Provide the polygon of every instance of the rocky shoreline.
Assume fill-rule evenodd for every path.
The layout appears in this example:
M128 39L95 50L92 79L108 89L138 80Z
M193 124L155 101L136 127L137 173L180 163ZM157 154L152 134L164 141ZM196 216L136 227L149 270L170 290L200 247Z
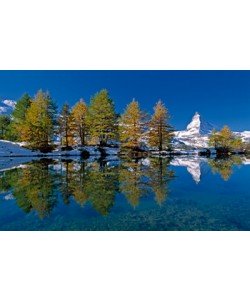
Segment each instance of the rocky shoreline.
M51 152L43 153L39 151L33 151L24 147L23 144L0 140L0 157L41 157L62 157L77 156L86 159L90 157L103 158L108 156L115 157L126 157L138 159L148 157L161 157L184 156L196 156L213 157L218 155L214 149L203 148L186 150L180 149L175 149L171 151L167 151L165 150L161 151L144 149L122 149L119 147L110 146L108 147L90 146L80 147L69 149L65 149L59 148ZM246 152L233 152L231 153L223 154L223 156L232 155L237 155L241 154L245 155L250 153Z

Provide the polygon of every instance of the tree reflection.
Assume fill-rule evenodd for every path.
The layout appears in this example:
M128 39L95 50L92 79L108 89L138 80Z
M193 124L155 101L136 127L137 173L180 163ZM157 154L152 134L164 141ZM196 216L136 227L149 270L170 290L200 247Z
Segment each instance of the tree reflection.
M9 180L9 183L11 187L13 196L15 197L17 204L21 209L27 213L31 211L36 211L39 217L42 218L49 215L53 208L56 204L56 195L54 185L54 179L52 174L49 169L49 165L47 161L40 160L28 165L24 168L14 169L16 170L10 170L6 175Z
M6 192L10 190L12 185L11 183L12 183L15 173L17 173L17 169L14 169L10 170L1 174L0 179L0 191L2 192Z
M125 161L123 162L119 172L119 177L120 189L121 193L123 193L128 201L131 205L134 208L139 205L140 199L143 195L145 192L145 183L142 176L143 174L143 170L142 165L137 162L138 161L131 160L129 161Z
M4 192L11 191L15 199L17 204L24 212L28 213L35 211L40 218L48 217L60 198L65 205L76 203L83 207L87 203L93 207L95 211L104 216L108 215L114 205L116 193L119 192L123 193L132 207L136 207L139 203L143 196L153 192L156 202L160 205L169 196L168 183L173 177L173 172L168 169L169 163L167 159L155 159L140 161L124 161L119 165L113 166L104 161L97 161L91 162L83 161L65 160L57 161L45 159L27 164L23 167L3 172L0 178L0 191Z
M233 172L233 166L236 165L241 165L242 163L242 158L239 156L232 156L225 158L220 158L210 159L209 158L208 163L211 168L213 173L219 173L220 175L223 179L225 181L229 180Z
M170 168L168 168L170 161L166 158L162 158L161 157L157 158L151 159L151 166L148 171L149 181L149 185L152 189L155 195L155 200L160 207L167 198L169 193L169 189L168 184L170 180L174 178L174 171L168 169Z
M69 204L71 196L79 205L84 206L85 203L89 202L94 208L98 212L102 215L107 215L114 204L116 185L117 187L116 181L118 180L117 171L113 169L108 168L104 163L95 162L91 163L91 165L87 167L87 163L83 161L77 162L66 160L62 162L63 175L61 178L61 185L60 189L64 203Z
M145 164L141 163L144 161L126 161L122 163L122 166L119 172L120 191L123 193L128 201L134 208L139 205L140 200L143 196L151 191L153 191L155 197L155 201L160 205L167 199L168 195L168 183L174 176L174 172L168 169L169 164L169 160L165 158L152 158L151 160L147 159Z
M117 184L118 178L117 169L109 168L105 165L102 165L97 162L91 163L91 170L89 170L87 180L85 183L85 187L88 195L89 196L89 200L94 208L98 212L102 215L107 215L110 211L114 204L115 200L115 193L117 189Z
M89 194L87 188L88 180L89 176L88 178L89 173L87 168L86 167L86 163L85 161L81 161L79 162L74 164L73 168L71 168L72 174L71 173L71 178L70 187L72 195L74 199L79 205L83 207L88 200L89 198Z

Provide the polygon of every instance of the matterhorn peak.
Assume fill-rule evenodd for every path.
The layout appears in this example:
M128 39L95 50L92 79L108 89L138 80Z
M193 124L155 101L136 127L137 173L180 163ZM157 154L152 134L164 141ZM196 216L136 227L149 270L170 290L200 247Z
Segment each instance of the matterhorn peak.
M211 132L214 128L215 127L211 124L203 120L198 112L196 112L193 117L192 120L187 126L186 130L192 135L205 135L211 133Z

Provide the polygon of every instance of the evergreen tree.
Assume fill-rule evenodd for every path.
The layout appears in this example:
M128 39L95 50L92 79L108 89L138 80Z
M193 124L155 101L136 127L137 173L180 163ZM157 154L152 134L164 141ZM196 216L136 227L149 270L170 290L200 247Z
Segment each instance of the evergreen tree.
M154 114L151 119L149 123L149 144L150 146L158 148L159 151L161 151L165 148L166 149L170 148L170 144L172 136L172 127L168 124L169 118L169 114L167 109L160 99L154 108Z
M142 137L144 125L143 123L144 117L145 116L140 109L139 104L137 101L133 100L130 104L128 104L126 109L124 113L122 115L120 119L120 126L119 130L120 134L120 139L123 147L130 148L134 149L139 147L140 143L140 138Z
M235 150L241 150L244 146L242 140L233 133L228 126L224 126L221 130L222 131L213 131L209 138L209 145L215 148L218 154L227 154Z
M7 115L0 115L0 139L6 139L8 134L9 128L11 121L10 117Z
M30 94L25 93L17 102L15 108L12 113L12 114L11 135L13 140L17 140L20 141L21 133L23 124L25 123L25 118L27 110L30 107L32 99L31 98L29 95Z
M110 98L107 90L102 90L98 93L91 99L87 121L90 129L90 134L92 139L97 139L100 145L103 146L107 144L108 140L115 137L117 133L116 118L115 110L113 101Z
M73 144L72 127L72 117L69 106L68 104L64 104L60 115L58 120L59 128L59 133L61 137L61 145L66 147L67 148L71 145Z
M80 101L76 103L72 110L72 129L76 138L80 141L80 145L83 146L86 144L86 138L88 134L87 116L88 110L86 103L85 104L84 100L80 99Z
M15 108L12 113L13 120L18 123L19 122L21 122L25 120L25 115L27 111L28 108L30 107L32 99L31 98L29 95L30 94L25 93L17 102L15 106Z
M53 102L48 93L44 93L41 89L36 95L25 115L25 121L21 128L21 140L27 142L28 146L34 149L38 149L42 151L46 151L51 150L51 143L53 138L54 128L55 124L56 108Z

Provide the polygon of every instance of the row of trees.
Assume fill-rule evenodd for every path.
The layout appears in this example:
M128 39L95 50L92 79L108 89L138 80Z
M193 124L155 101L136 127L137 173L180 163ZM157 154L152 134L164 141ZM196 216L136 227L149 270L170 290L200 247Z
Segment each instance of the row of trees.
M159 100L155 106L153 115L149 116L141 110L138 102L134 100L128 104L123 114L119 116L115 111L114 103L110 97L107 90L102 90L94 95L91 99L89 106L81 98L71 110L68 104L64 104L61 111L57 114L57 108L50 96L48 92L44 92L40 89L33 99L27 93L18 101L14 110L11 116L0 115L0 138L15 141L24 142L29 147L33 149L38 149L42 151L51 151L57 140L63 148L68 149L73 146L98 145L105 146L112 141L120 141L122 148L135 150L139 149L142 143L146 143L151 147L160 151L165 149L168 150L171 148L171 142L173 135L173 129L169 123L170 116L168 111L163 102ZM213 131L209 139L209 145L217 150L217 152L222 154L240 150L244 148L241 138L234 136L236 135L226 126L220 131Z
M30 148L45 151L51 150L56 140L59 136L61 146L68 148L75 145L85 146L86 144L104 146L113 140L119 141L124 148L139 148L142 141L147 140L150 146L155 147L161 150L169 148L172 135L172 128L169 124L169 113L162 101L158 101L154 109L154 113L152 117L144 113L141 109L138 102L134 100L128 105L122 115L118 115L115 111L114 103L110 97L107 90L102 90L92 97L88 106L82 98L71 110L68 104L64 104L58 115L56 106L49 94L40 90L32 99L27 93L18 101L11 117L4 116L0 122L1 138L5 138L14 141L25 142Z

